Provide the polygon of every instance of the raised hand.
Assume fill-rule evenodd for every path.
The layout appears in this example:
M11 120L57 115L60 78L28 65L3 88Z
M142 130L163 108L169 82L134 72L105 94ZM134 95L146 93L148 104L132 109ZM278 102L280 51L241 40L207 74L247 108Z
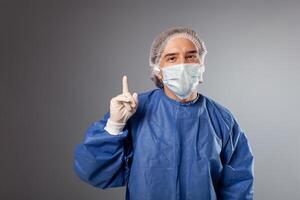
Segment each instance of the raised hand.
M112 122L121 123L126 123L129 118L136 112L138 104L138 98L137 93L130 94L128 86L128 81L127 76L123 76L123 86L122 93L117 96L112 98L110 102L110 119Z

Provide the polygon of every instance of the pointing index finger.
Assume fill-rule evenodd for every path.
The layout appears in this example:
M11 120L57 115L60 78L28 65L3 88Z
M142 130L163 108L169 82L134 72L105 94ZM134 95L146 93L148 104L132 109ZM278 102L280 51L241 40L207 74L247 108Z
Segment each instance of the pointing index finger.
M124 75L123 78L123 93L128 93L129 92L128 85L128 80L126 75Z

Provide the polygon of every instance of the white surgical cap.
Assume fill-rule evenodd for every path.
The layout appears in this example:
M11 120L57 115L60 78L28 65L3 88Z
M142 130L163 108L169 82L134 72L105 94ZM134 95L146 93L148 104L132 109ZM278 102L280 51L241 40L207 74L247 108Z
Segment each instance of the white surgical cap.
M168 41L173 38L178 37L189 39L194 44L198 51L200 57L202 60L205 56L207 52L204 42L200 39L195 31L189 28L185 27L173 27L175 28L170 28L160 33L154 40L151 46L149 58L149 64L151 72L151 78L154 82L157 87L161 87L163 86L159 79L156 76L154 71L154 67L160 63L162 53Z

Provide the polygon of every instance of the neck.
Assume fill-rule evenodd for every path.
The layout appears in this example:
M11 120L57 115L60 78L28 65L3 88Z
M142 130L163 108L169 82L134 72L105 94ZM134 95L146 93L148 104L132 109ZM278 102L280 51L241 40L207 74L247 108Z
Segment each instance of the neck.
M197 96L197 91L194 91L189 97L185 99L181 99L179 98L174 94L173 93L165 84L163 88L165 94L172 99L177 100L175 101L184 102L182 103L188 102L194 100Z

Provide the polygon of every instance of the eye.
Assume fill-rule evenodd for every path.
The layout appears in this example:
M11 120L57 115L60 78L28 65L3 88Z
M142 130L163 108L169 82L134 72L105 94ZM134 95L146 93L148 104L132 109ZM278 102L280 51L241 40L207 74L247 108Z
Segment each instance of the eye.
M196 55L192 54L190 55L188 55L187 58L191 59L195 59L196 57Z
M167 61L169 62L173 62L177 59L176 58L175 56L171 56L167 58Z
M186 57L185 59L189 62L199 62L199 58L197 54L191 54L187 56Z

